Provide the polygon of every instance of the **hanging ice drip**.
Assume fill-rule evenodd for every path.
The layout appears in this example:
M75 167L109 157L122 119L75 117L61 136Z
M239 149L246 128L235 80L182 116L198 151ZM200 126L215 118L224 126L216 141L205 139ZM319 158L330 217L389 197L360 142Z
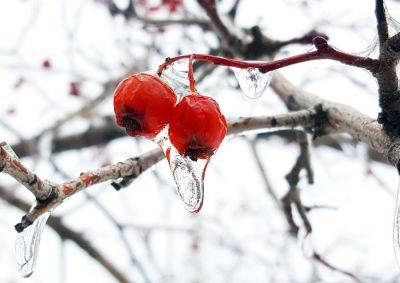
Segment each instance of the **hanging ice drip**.
M28 277L32 275L35 269L36 264L40 245L41 236L44 229L46 223L50 215L50 212L48 212L39 217L33 224L26 228L22 232L17 235L15 247L16 260L18 265L18 270L22 277Z
M262 73L256 68L243 68L245 69L231 67L232 71L233 71L238 82L240 87L244 94L250 98L258 98L262 95L264 91L269 85L273 76L273 72Z
M202 207L204 196L204 178L206 169L209 159L205 160L199 159L195 161L192 160L188 157L182 156L171 143L168 137L168 127L162 131L155 141L156 141L163 150L169 164L176 186L177 193L183 202L186 209L191 212L198 212Z

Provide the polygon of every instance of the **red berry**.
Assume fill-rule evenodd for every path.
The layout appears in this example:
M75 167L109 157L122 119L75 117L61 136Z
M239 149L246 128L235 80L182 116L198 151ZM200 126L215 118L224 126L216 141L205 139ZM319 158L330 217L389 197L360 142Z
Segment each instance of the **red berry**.
M51 64L50 60L47 59L42 62L42 67L46 69L47 69L51 68Z
M182 0L162 0L162 5L168 7L170 13L172 13L176 11L183 3Z
M217 102L213 99L209 97L194 93L185 97L176 106L170 121L169 136L171 142L182 156L187 156L193 160L209 158L217 149L227 133L227 125L225 117L221 112Z
M158 77L150 74L142 73L138 73L122 81L117 87L114 94L114 110L116 117L117 124L125 129L128 135L133 136L143 136L151 139L155 137L168 123L175 105L177 101L177 97L172 89Z
M78 82L70 82L69 89L69 94L73 95L74 96L80 96L81 92L80 94L80 83Z

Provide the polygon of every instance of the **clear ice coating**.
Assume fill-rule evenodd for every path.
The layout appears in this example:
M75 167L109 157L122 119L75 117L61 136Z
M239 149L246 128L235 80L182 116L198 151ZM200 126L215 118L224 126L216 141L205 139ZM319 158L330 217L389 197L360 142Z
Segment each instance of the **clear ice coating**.
M399 267L400 267L400 184L399 184L397 192L396 200L394 217L393 230L393 243L396 260Z
M186 209L191 212L199 212L202 206L204 198L204 181L205 173L209 160L199 159L195 161L187 157L181 156L174 146L170 142L168 136L168 129L166 128L156 137L155 141L163 150L169 164L176 186L177 193L183 202Z
M388 12L386 9L387 16L387 20L389 33L389 36L392 36L400 32L400 23L393 18Z
M28 227L22 232L17 235L15 247L16 260L18 265L18 270L20 274L24 277L29 277L34 272L37 260L38 253L40 244L41 235L50 213L48 212L39 217L33 224Z
M17 159L18 159L18 157L9 144L5 143L2 146L3 149L13 157Z
M355 55L367 57L372 57L377 58L379 55L378 48L379 42L377 34L376 36L375 34L371 41L364 49L359 52L355 53Z
M196 161L191 160L190 158L181 156L173 146L168 149L169 160L169 164L175 181L177 186L177 192L184 204L187 210L191 212L198 212L202 206L204 198L204 178L206 167L208 162L207 160L199 159Z
M240 87L247 97L252 98L256 98L260 97L263 93L265 89L269 84L272 78L273 72L262 73L256 68L248 68L244 69L236 68L231 68L233 71L238 81Z
M178 96L179 100L185 95L190 94L190 89L189 85L190 85L188 77L188 71L189 59L183 59L175 62L170 65L162 72L161 77L174 91Z

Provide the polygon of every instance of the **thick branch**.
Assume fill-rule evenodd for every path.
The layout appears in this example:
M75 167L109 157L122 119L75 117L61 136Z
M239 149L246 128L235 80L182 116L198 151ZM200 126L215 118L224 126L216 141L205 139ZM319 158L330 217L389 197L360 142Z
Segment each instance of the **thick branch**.
M201 6L207 14L211 21L213 27L217 32L221 39L225 47L233 46L237 49L241 50L243 48L242 43L237 37L233 35L231 31L228 28L222 21L220 17L216 8L216 0L196 0Z
M63 183L56 186L56 197L51 201L44 203L40 203L33 208L29 213L22 218L21 223L16 224L16 230L20 232L30 225L42 214L53 209L59 205L67 198L80 191L96 184L125 177L132 179L136 178L142 173L164 158L161 149L156 149L135 158L131 158L119 163L111 165L92 171L83 174L79 177ZM310 110L305 110L272 116L242 118L231 120L228 125L228 134L233 135L243 133L247 131L258 130L281 127L292 128L299 126L312 126L316 111L312 109Z
M376 0L376 5L375 12L377 23L377 29L379 38L380 48L381 49L383 48L389 36L388 30L388 26L386 17L384 4L384 0Z

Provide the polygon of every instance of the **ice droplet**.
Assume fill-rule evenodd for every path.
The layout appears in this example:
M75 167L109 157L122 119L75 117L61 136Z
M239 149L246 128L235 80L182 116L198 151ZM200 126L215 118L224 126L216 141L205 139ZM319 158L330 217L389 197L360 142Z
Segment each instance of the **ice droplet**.
M16 260L18 265L18 271L23 277L27 277L31 276L34 271L37 260L38 253L40 244L41 235L45 225L50 215L50 212L48 212L39 217L33 224L28 227L22 232L17 235L15 247Z
M394 217L393 230L393 243L395 256L397 264L400 268L400 182L398 188L397 192Z
M166 127L156 138L154 141L162 148L167 159L176 185L177 193L183 202L186 209L191 212L199 212L202 207L204 196L204 179L206 170L210 159L199 159L195 161L187 157L181 156L174 146L170 143L168 136L168 128Z
M240 87L247 97L252 98L256 98L260 97L263 93L265 89L269 84L272 78L273 72L262 73L256 68L248 68L244 69L236 68L231 68L233 71L238 81Z

